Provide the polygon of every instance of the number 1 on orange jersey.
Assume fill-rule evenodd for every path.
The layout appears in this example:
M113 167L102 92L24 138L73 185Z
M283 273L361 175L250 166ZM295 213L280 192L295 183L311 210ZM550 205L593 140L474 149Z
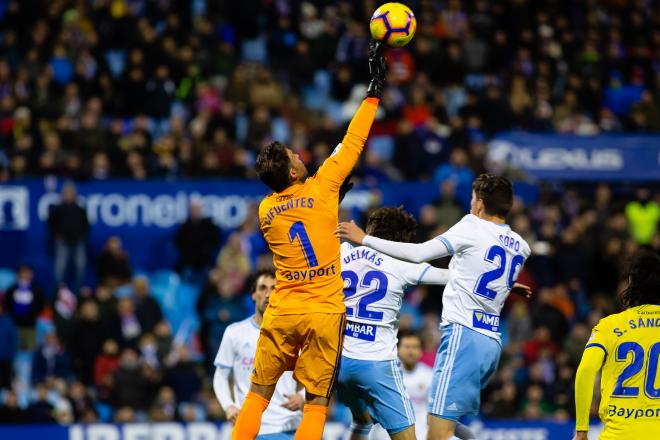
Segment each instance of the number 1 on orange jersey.
M297 238L299 239L308 267L312 268L318 266L318 261L308 235L306 231L305 227L302 221L297 221L292 224L289 230L289 237L291 244Z

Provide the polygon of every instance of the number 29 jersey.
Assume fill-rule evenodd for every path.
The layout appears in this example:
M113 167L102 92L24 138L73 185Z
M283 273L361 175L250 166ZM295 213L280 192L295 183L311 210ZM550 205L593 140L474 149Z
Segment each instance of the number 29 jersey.
M516 280L525 261L531 253L529 245L505 223L501 225L482 219L469 213L446 232L437 237L447 248L452 255L449 267L450 278L443 295L442 325L456 323L467 327L500 341L500 314L507 297Z
M342 355L357 360L380 361L397 359L397 338L401 305L406 287L421 283L431 267L428 263L416 264L402 261L380 253L366 246L353 247L347 242L341 244L342 274L344 285L347 324L343 346Z
M649 433L660 431L660 305L642 305L601 319L594 329L585 348L593 350L601 349L606 353L601 375L601 396L599 415L605 426L600 438L605 439L650 438Z

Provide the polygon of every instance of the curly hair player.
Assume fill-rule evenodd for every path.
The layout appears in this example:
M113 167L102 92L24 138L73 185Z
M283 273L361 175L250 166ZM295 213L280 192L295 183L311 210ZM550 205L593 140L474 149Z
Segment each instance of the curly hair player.
M586 440L589 427L589 416L596 376L601 369L601 398L599 412L604 428L599 438L603 440L615 439L620 440L649 438L660 431L660 257L648 251L641 251L632 260L628 269L628 284L621 294L621 301L625 311L602 318L594 328L577 371L575 383L576 431L575 440Z
M418 244L394 242L367 235L353 223L341 223L336 231L340 236L402 260L418 263L452 255L449 270L450 278L443 295L442 338L436 359L429 406L428 440L446 440L454 437L458 420L465 415L477 415L480 404L480 392L489 382L498 365L501 352L499 317L506 299L511 291L525 261L531 253L529 245L507 225L505 219L513 205L513 190L511 182L503 177L483 173L473 183L470 213L445 233L427 242Z
M306 389L306 402L301 423L294 437L298 440L321 440L329 402L337 377L345 324L339 240L333 233L338 222L338 205L342 184L356 164L365 144L383 92L386 67L381 44L372 40L369 49L369 66L372 78L365 98L350 124L342 142L312 177L307 178L307 169L296 153L276 141L264 148L257 157L256 170L261 180L274 191L261 202L259 209L260 227L272 253L277 275L277 283L262 322L250 387L232 434L232 439L241 440L254 439L259 431L262 415L268 405L278 380L284 371L292 370L295 378Z

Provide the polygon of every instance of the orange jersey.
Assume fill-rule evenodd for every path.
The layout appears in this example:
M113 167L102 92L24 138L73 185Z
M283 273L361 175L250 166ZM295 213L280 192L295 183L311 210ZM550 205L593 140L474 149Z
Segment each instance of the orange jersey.
M274 314L301 314L313 312L334 313L345 313L340 260L340 240L333 235L338 223L339 188L356 164L362 151L378 107L378 98L367 98L363 102L350 124L342 142L321 166L315 175L278 193L273 193L264 198L259 207L260 226L272 253L277 275L277 284L269 300L269 310Z

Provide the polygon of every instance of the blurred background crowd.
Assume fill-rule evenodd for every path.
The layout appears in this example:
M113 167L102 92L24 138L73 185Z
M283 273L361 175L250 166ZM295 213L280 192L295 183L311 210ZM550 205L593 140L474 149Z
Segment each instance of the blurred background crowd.
M376 1L243 0L236 2L197 0L0 0L0 182L48 176L77 180L213 177L255 178L252 166L260 147L274 139L288 143L313 171L336 145L366 89L367 23ZM418 33L408 48L388 51L389 78L380 113L355 179L367 182L432 179L438 186L438 200L419 211L418 240L426 240L446 230L463 216L467 208L456 199L456 188L488 169L486 142L498 131L516 130L580 134L660 131L660 8L656 0L618 1L579 0L440 1L408 1L418 18ZM193 201L187 219L172 238L181 257L177 268L148 274L133 266L120 237L110 237L100 255L89 255L85 249L90 226L85 210L77 203L75 184L68 184L47 218L54 244L54 286L39 286L29 263L0 273L0 389L0 423L117 421L220 420L224 417L210 387L210 363L227 326L252 314L249 274L272 264L254 214L237 231L220 231ZM519 280L534 287L531 301L511 297L503 315L505 351L498 373L482 398L485 417L566 420L573 416L573 376L592 326L604 315L616 310L620 276L626 257L641 245L660 252L660 190L652 184L642 187L587 184L573 187L542 186L537 204L517 203L508 223L532 245L533 254ZM439 339L442 288L420 288L407 292L400 326L420 332L424 345L421 361L432 366ZM172 295L189 300L195 336L191 342L181 335L188 321L174 322L163 311ZM84 273L90 266L96 274L94 286L85 285ZM337 406L333 417L344 421L348 414Z

